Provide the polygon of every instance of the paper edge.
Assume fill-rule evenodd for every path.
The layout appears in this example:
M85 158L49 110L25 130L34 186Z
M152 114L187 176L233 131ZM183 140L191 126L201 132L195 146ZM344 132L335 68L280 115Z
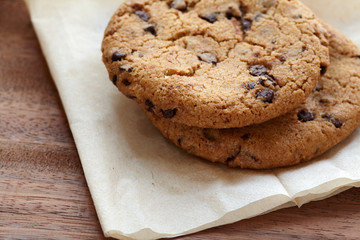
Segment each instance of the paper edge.
M163 233L154 232L149 228L145 228L135 232L129 233L124 233L118 230L109 230L104 233L106 237L109 237L125 239L146 239L133 236L137 235L146 233L145 234L152 237L146 238L150 240L162 238L172 238L187 235L215 227L229 224L241 221L242 220L247 219L268 213L283 208L282 206L290 207L295 206L288 196L283 194L277 194L269 197L260 199L249 204L248 204L240 209L233 210L225 214L220 218L211 222L202 225L179 234L167 233L163 232ZM285 199L280 202L278 201L272 206L264 211L261 207L263 201L268 199L272 199L275 198ZM241 217L242 214L239 212L249 211L249 208L254 208L261 209L256 213ZM217 223L221 220L221 224Z
M150 240L162 238L172 238L186 235L198 232L215 227L234 223L239 222L243 220L263 215L282 209L296 206L300 208L304 205L310 202L320 201L339 194L343 192L352 188L360 188L360 182L354 180L343 178L335 179L329 183L321 184L311 189L304 191L309 193L303 196L292 199L288 196L281 194L276 195L261 199L247 205L239 209L229 212L225 214L220 218L211 222L189 230L180 234L162 233L154 232L149 228L145 228L135 232L129 233L124 233L118 230L110 230L104 231L105 237L119 238L128 240L139 239L145 239L143 238L133 237L136 235L145 233L153 237L145 238ZM243 217L239 217L241 211L247 210L249 206L258 204L263 201L267 199L274 198L280 196L288 198L288 202L284 202L272 207L267 210L247 216ZM315 194L310 193L310 192L322 187L322 185L326 185L338 180L348 180L348 183L346 183L333 189L332 191L328 192L322 192ZM307 201L301 201L301 198L309 196L310 195L315 196ZM229 215L235 215L230 217ZM220 224L217 222L222 222Z

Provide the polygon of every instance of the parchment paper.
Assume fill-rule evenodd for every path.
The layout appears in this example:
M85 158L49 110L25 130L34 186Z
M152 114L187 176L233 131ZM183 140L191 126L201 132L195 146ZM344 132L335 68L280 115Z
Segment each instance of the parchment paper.
M136 104L122 96L111 83L101 59L100 47L104 30L110 17L122 0L27 0L33 23L51 72L60 94L79 153L84 171L104 234L116 238L153 239L163 237L171 237L194 232L215 226L230 223L288 206L301 205L307 202L328 197L354 186L360 187L360 129L335 148L315 161L296 167L267 171L234 170L220 165L208 163L185 153L164 139L161 135L149 122ZM321 17L334 25L360 45L360 0L307 0L305 2Z

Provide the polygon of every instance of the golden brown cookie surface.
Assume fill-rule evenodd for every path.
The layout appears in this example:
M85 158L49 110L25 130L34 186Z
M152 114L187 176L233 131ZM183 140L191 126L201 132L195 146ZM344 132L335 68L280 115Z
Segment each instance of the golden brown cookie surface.
M341 141L355 130L360 124L360 51L358 47L337 31L328 26L331 33L330 41L330 64L326 72L321 78L316 88L302 105L285 115L261 124L235 129L207 129L188 126L167 121L150 113L147 114L156 127L168 138L178 146L193 154L214 162L219 162L235 167L258 169L263 169L295 165L301 162L307 161L323 153Z
M261 1L249 0L178 0L170 1L148 0L127 0L118 10L112 18L106 31L102 46L103 60L108 70L110 78L122 93L138 102L143 108L159 117L191 126L211 128L224 128L239 127L263 122L283 114L299 105L315 88L321 72L325 72L328 64L328 50L325 36L326 32L314 17L313 13L296 0L265 0Z

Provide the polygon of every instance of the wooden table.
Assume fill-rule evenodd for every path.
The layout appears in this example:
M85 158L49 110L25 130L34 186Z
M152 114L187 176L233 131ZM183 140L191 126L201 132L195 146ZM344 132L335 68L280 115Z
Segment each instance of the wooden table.
M48 69L32 26L24 3L19 0L0 0L0 7L0 239L104 239L84 176L75 145L57 92ZM354 188L329 199L308 204L300 208L289 208L233 224L212 229L180 238L185 240L226 239L290 239L294 238L309 239L360 239L360 190Z

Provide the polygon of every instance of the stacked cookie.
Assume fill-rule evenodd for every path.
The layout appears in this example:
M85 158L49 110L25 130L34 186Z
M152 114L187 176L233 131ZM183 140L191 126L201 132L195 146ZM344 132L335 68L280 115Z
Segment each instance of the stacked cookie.
M260 169L288 166L309 160L321 154L342 140L360 125L360 50L349 40L333 28L317 19L312 12L297 0L173 0L169 1L151 0L128 0L123 3L112 18L105 32L102 48L104 61L111 79L121 92L138 103L152 122L164 136L188 152L214 162L221 162L233 167Z

